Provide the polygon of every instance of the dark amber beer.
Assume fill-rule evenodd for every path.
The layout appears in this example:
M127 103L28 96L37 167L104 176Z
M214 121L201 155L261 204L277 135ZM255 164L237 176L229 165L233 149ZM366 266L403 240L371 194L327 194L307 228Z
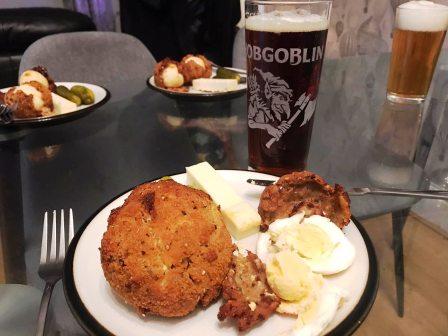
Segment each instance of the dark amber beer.
M248 131L249 165L252 169L277 175L305 169L313 123L328 27L328 16L316 14L306 11L275 11L251 16L246 19L246 47L248 82L247 104L248 108Z
M413 101L418 102L422 101L426 96L428 92L441 48L444 40L448 23L448 7L430 2L412 1L401 5L397 9L395 27L393 38L392 51L388 82L387 93L388 99L397 102Z

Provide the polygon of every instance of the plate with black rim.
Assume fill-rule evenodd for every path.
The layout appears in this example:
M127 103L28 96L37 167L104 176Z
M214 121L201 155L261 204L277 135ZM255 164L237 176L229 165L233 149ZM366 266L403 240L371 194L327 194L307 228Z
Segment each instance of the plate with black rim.
M187 86L188 92L175 91L159 87L155 83L154 76L150 76L147 80L147 85L152 89L157 91L170 98L179 100L202 101L208 101L228 99L234 98L242 96L246 93L247 89L247 83L239 83L236 89L234 90L222 92L206 92L195 90L191 86ZM227 69L235 70L239 72L243 72L245 71L240 69L234 68L229 68ZM216 70L214 67L212 70L212 77L216 74ZM245 78L244 74L240 75Z
M109 202L88 219L75 236L68 250L65 261L63 282L65 295L72 312L82 327L91 335L143 335L156 336L161 335L238 335L237 329L232 324L219 322L217 315L222 300L218 300L206 308L198 308L190 314L182 318L164 318L149 316L143 318L114 294L104 276L101 266L99 249L102 237L107 228L107 220L111 210L121 206L131 191L126 191ZM379 277L376 257L373 246L366 232L358 221L353 218L351 222L342 230L355 247L356 255L354 263L345 271L325 278L330 282L346 290L350 294L326 330L326 335L350 335L358 328L367 315L375 299ZM219 174L247 201L256 208L263 188L246 183L247 178L264 179L275 179L274 176L250 171L236 170L218 170ZM245 333L245 335L276 335L291 328L295 322L295 318L274 314L271 318ZM255 252L257 234L238 241L239 245ZM178 174L171 177L179 183L186 184L186 174Z
M0 119L0 126L37 126L64 122L78 118L93 111L106 103L110 99L110 94L108 90L101 86L93 84L76 82L55 82L57 86L63 85L70 89L72 87L76 85L82 85L92 90L95 96L95 102L90 105L80 105L74 110L69 112L40 117L26 118L14 118L8 123L3 123ZM2 88L0 91L5 93L11 88Z

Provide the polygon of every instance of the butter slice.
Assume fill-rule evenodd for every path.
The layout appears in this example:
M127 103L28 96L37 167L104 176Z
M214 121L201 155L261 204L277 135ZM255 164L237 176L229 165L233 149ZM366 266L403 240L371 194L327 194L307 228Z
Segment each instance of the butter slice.
M257 232L258 232L261 221L259 214L246 202L239 196L235 192L208 162L203 162L193 166L186 167L188 185L204 191L208 193L216 204L220 206L227 229L234 238L239 240Z
M53 102L54 110L55 114L60 114L72 112L76 110L78 106L74 103L54 93L51 93Z
M210 92L224 92L236 90L239 82L235 79L228 79L206 78L200 78L198 79L194 79L192 82L193 89L201 91Z

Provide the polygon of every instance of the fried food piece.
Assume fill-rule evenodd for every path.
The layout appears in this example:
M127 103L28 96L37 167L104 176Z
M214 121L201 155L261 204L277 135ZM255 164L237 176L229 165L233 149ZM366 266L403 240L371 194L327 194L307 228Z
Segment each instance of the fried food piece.
M179 88L183 86L185 82L184 77L181 71L179 63L168 58L165 59L158 63L156 65L154 69L154 76L155 84L160 87L169 89L172 88Z
M5 103L4 97L5 99L5 93L1 92L0 93L0 103L3 104Z
M52 93L53 92L56 93L56 85L54 82L53 77L52 79L48 73L48 72L47 68L46 68L41 65L39 65L31 69L38 72L47 79L48 83L48 87Z
M29 83L33 81L37 82L48 88L49 86L48 80L40 73L36 71L32 70L26 70L20 75L19 80L19 85L23 85Z
M122 206L112 211L108 220L108 227L101 240L101 262L105 277L117 295L143 315L149 314L170 317L184 316L194 310L197 305L207 306L221 293L221 284L229 270L233 248L230 236L225 227L222 216L217 205L213 203L209 195L201 191L179 184L172 180L165 180L141 185L134 189Z
M340 185L336 184L334 188L327 183L323 178L313 173L306 171L295 172L282 176L276 183L265 188L261 196L258 211L262 219L261 231L266 231L271 223L278 219L290 217L299 212L304 210L306 218L312 215L319 215L327 217L342 229L346 225L350 222L350 200L348 195Z
M48 87L51 92L56 93L56 86L54 81L49 75L47 68L46 68L42 66L37 66L30 69L36 71L43 75L47 80L49 85Z
M19 118L28 118L46 116L53 114L53 102L50 90L40 83L33 81L29 82L29 83L9 89L5 96L5 104L9 106L13 111L14 117Z
M222 321L228 318L232 318L236 319L239 331L244 331L265 320L273 314L280 303L280 300L268 285L265 272L265 266L257 256L249 251L239 252L235 250L232 260L232 266L223 283L223 297L226 301L220 308L218 315L218 319Z
M186 83L190 83L193 79L204 78L210 78L212 73L212 67L210 61L202 55L195 55L189 54L182 58L180 63L180 67Z
M182 86L178 88L168 88L168 90L175 92L180 92L184 93L189 91L189 89L187 87L183 86Z

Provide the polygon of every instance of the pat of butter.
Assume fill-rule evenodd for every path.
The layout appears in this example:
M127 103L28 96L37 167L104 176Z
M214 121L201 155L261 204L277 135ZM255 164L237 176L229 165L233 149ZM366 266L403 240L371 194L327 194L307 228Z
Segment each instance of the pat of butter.
M241 239L258 232L261 219L258 213L247 203L239 196L235 192L208 162L203 162L190 167L186 167L187 177L187 183L191 186L204 191L208 193L216 204L220 206L227 229L234 238Z
M238 83L236 79L227 79L205 78L201 78L199 79L195 79L192 81L193 89L201 91L210 92L223 92L235 90L237 89Z
M228 230L233 237L237 239L241 239L251 235L258 232L261 221L259 214L247 203L242 201L227 208L221 208L225 223Z
M76 110L78 106L74 103L54 93L51 93L53 102L54 110L55 114L60 114L72 112Z

